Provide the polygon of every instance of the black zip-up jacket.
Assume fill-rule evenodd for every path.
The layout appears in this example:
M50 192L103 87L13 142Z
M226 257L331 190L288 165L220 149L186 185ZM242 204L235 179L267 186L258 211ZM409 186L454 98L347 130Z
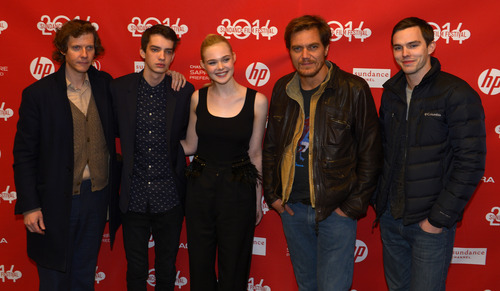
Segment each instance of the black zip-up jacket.
M309 162L309 174L311 202L316 212L316 221L323 221L338 207L347 215L354 219L362 218L366 213L370 198L375 190L382 163L382 153L380 132L377 113L371 92L366 82L361 78L340 70L335 64L328 62L329 72L325 80L311 99ZM304 119L304 112L301 106L302 99L298 85L299 79L295 72L278 79L273 90L263 151L263 183L266 202L270 205L278 199L286 203L290 195L294 174L295 156L298 138L302 134Z
M384 163L383 170L376 193L376 209L378 218L386 209L392 184L397 182L397 159L401 159L403 177L404 197L403 223L406 225L419 222L426 218L433 226L450 228L461 219L464 208L474 192L484 173L486 150L484 112L479 95L462 79L441 71L440 62L435 58L431 58L432 67L419 84L414 87L408 113L408 119L406 123L407 106L405 89L407 85L405 74L401 71L385 83L380 110L380 116L384 154ZM401 135L406 137L401 143Z

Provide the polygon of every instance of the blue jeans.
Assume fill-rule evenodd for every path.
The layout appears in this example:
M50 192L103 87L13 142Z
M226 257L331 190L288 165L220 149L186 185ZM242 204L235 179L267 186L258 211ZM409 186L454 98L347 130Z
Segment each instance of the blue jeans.
M381 217L380 221L381 235L383 246L383 258L385 275L389 290L393 291L397 290L426 291L438 291L445 290L445 286L447 274L453 251L453 247L456 225L450 229L443 227L443 232L438 234L427 233L421 229L418 223L404 226L401 219L394 219L390 213L390 211L386 211Z
M295 275L300 291L330 290L341 291L349 290L352 282L357 221L350 218L343 217L333 212L329 217L318 224L316 233L315 209L310 206L299 203L289 203L290 208L294 211L294 216L289 215L285 210L281 217Z

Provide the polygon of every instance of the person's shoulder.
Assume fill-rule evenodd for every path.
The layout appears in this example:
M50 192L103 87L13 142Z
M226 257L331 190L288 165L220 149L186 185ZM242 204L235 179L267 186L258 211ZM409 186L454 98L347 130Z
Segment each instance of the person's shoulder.
M57 86L57 79L55 73L53 73L40 79L29 85L23 90L23 94L44 93L42 92L49 91L53 91Z
M133 80L139 80L137 79L141 76L140 75L139 73L131 73L119 77L113 80L112 83L120 84L124 83L128 83L132 81Z

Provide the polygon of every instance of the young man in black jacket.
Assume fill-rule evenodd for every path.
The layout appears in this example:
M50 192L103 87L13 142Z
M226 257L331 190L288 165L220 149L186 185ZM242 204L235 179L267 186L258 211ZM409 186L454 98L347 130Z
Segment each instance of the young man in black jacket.
M431 56L436 47L433 28L422 19L412 17L401 20L393 29L392 42L394 58L402 70L385 83L380 109L384 154L383 172L377 192L376 203L377 216L380 221L386 281L390 290L445 290L446 274L451 261L456 224L461 219L463 211L483 175L486 155L484 113L479 95L464 81L455 76L441 71L439 61Z

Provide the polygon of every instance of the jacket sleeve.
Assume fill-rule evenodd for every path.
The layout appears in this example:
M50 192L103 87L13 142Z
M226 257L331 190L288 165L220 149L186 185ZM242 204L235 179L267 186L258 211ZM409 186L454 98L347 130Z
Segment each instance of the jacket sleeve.
M451 227L459 220L464 209L474 192L484 173L486 153L486 138L484 118L485 118L483 107L479 95L468 84L464 83L455 88L450 94L445 112L449 135L448 137L452 148L453 156L446 182L431 210L428 219L433 226L440 227Z
M379 121L375 104L368 85L363 81L356 96L357 100L354 104L353 112L355 120L354 134L357 144L356 161L357 159L356 170L357 179L354 187L346 201L344 201L340 207L343 212L350 217L358 219L365 216L371 197L375 190L382 165L382 148Z
M276 112L276 100L278 93L279 87L278 82L274 87L269 108L267 127L263 147L262 167L263 183L264 195L266 202L269 206L278 199L281 199L281 193L277 193L278 189L281 189L279 178L279 167L276 156L279 145L277 143L278 132L280 127L279 122L282 118Z
M14 141L13 153L14 159L13 170L14 168L14 178L17 194L17 199L15 207L15 214L21 214L27 211L41 207L40 200L37 189L37 182L39 158L40 132L40 109L34 98L36 93L29 87L23 91L21 104L19 110L19 119L17 125L17 130Z

